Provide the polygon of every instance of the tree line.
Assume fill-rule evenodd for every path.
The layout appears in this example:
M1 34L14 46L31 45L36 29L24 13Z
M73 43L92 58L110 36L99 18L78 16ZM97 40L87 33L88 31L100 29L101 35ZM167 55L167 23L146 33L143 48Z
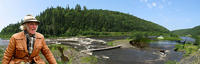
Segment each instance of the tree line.
M92 35L97 33L118 32L130 32L139 31L154 32L165 33L169 33L169 30L164 27L154 23L137 17L129 14L116 11L105 10L99 9L87 9L86 6L81 7L78 3L75 7L76 8L71 8L68 6L64 7L58 6L54 8L55 7L50 7L45 10L35 17L40 21L38 31L46 36L67 36L86 35ZM20 31L18 28L22 22L21 20L20 22L19 22L15 24L11 24L4 28L2 30L0 34L13 34Z

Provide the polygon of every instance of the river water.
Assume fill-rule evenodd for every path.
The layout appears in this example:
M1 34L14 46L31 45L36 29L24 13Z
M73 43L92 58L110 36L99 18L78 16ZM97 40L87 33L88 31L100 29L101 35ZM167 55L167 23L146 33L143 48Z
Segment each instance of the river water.
M0 38L0 46L7 46L9 42L9 40L4 40Z
M183 41L188 42L193 42L194 44L195 41L196 40L190 37L180 37L182 40L179 42L185 42Z
M166 64L164 63L170 60L173 61L180 61L183 55L183 53L179 52L175 52L173 49L177 43L178 42L168 41L157 41L155 42L151 42L151 43L148 47L144 48L140 49L142 48L124 48L109 50L104 51L100 51L94 52L94 55L103 56L109 57L109 59L104 59L105 63L106 64ZM167 50L166 55L164 55L159 51L162 50Z

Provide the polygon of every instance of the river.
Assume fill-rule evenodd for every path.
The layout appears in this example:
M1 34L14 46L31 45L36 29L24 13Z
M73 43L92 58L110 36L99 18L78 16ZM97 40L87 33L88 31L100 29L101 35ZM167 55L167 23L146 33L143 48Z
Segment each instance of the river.
M7 46L9 42L9 40L4 40L0 38L0 46Z
M139 48L124 48L109 50L104 51L100 51L94 52L94 55L103 56L109 57L109 59L104 60L105 62L105 64L163 64L168 61L170 60L173 61L180 61L183 55L183 53L179 52L175 52L173 49L177 43L178 42L170 41L157 41L155 42L150 42L152 43L148 46L150 47L142 48L143 49ZM167 50L166 55L161 55L163 54L159 51L161 50Z

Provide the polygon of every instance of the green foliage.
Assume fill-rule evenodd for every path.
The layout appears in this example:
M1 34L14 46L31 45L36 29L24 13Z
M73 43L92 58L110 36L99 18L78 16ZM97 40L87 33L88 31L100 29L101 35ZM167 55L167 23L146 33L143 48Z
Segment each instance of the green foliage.
M68 46L63 45L59 44L51 44L47 46L51 49L51 50L54 55L54 56L59 57L63 56L64 52L63 54L64 50L67 50L71 48ZM69 61L63 60L65 59L57 60L56 60L58 64L65 64L63 63L71 64L72 62L73 57L72 56L68 56Z
M36 18L41 21L39 25L38 32L42 33L43 35L47 37L56 36L68 36L87 35L95 35L97 36L102 35L106 35L108 31L109 32L130 32L139 31L154 32L165 33L169 33L169 30L159 25L149 21L144 20L132 15L115 11L104 10L100 9L92 9L88 10L84 5L83 9L80 5L76 5L76 7L75 8L71 8L68 6L65 8L59 6L55 8L51 7L40 13ZM12 24L2 29L1 34L5 35L9 34L13 34L20 31L21 30L17 29L20 25L20 23L16 23L18 24Z
M200 36L198 35L194 35L191 37L195 39L195 41L194 45L200 45Z
M174 33L178 35L185 35L183 36L187 35L200 36L200 26L195 26L197 27L186 29L177 30L171 31Z
M181 38L177 37L164 37L164 40L174 41L178 41L183 40Z
M2 49L0 49L0 58L3 58L4 50Z
M110 42L105 43L110 46L113 46L113 42L112 41Z
M168 36L179 37L177 35L170 33L165 33L155 32L141 31L133 31L133 33L132 31L130 35L133 36L131 38L135 39L133 38L137 37L141 38L139 37L144 38L151 36L165 36L163 37Z
M136 42L141 43L141 42L145 43L149 43L151 40L147 37L149 36L148 33L137 33L135 36L135 38L133 38L133 42Z
M72 62L71 61L67 62L67 63L62 61L56 60L57 64L72 64ZM48 63L48 62L47 61L47 63Z
M19 21L18 23L14 24L10 24L6 27L1 30L0 34L0 38L9 38L13 35L12 34L16 33L20 31L19 27L20 25Z
M57 50L59 46L60 47L65 49L69 49L69 47L61 44L51 44L47 46L52 50Z
M57 64L64 64L64 62L57 60L56 59Z
M4 54L5 49L4 51L5 46L0 46L0 60L0 64L2 63L1 60L2 61Z
M176 62L178 61L174 61L170 60L164 63L167 64L180 64Z
M135 36L130 42L131 45L141 48L147 47L151 40L151 39L148 38L148 33L137 33Z
M8 39L7 40L13 35L11 34L0 34L0 38L4 39Z
M175 47L175 51L184 51L184 45L180 44L176 44Z
M18 22L19 23L14 24L10 24L6 27L2 29L0 34L1 36L2 38L2 36L5 37L10 37L10 35L16 33L20 31L19 26L22 24ZM4 34L5 34L5 35L4 36Z
M81 61L82 63L86 63L97 64L98 60L95 56L90 56L86 57L81 57Z
M175 45L175 50L180 51L184 51L185 52L184 56L189 56L189 55L198 51L199 47L191 44L182 44L184 45L180 44L176 44L178 45Z
M191 29L182 29L180 30L175 30L171 32L178 35L182 35L182 36L190 34Z

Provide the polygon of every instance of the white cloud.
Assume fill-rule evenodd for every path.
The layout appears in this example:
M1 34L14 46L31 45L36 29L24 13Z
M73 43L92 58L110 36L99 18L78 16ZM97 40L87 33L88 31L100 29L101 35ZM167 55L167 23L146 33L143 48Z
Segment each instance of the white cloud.
M149 8L156 8L163 9L164 7L168 7L167 6L172 4L173 3L169 1L171 0L155 0L157 1L149 0L138 0L143 3Z
M147 3L147 7L150 8L156 7L158 5L154 2L150 3Z
M158 5L154 2L152 2L152 6L155 7Z

